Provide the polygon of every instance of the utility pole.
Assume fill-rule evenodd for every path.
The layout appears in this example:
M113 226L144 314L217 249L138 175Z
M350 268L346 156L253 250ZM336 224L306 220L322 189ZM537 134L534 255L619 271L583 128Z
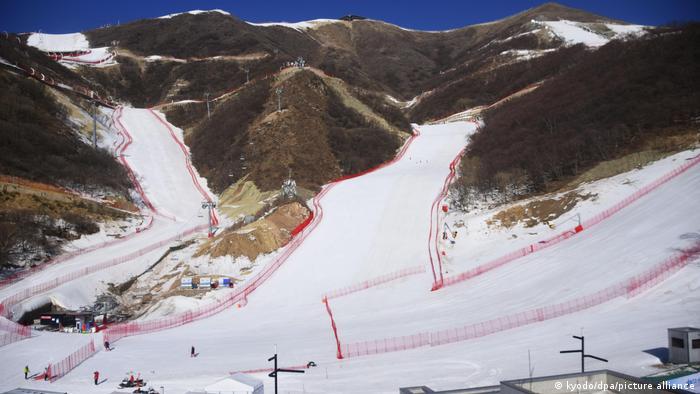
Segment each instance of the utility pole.
M276 350L274 356L270 357L267 361L273 361L274 359L274 368L272 372L268 374L269 377L273 377L274 379L275 394L279 393L278 392L278 383L277 376L278 372L299 373L305 373L305 371L298 370L284 369L278 368L277 360L278 361Z
M209 226L208 237L210 238L213 236L214 232L214 227L212 219L212 209L216 207L216 203L212 201L205 201L201 204L203 209L208 209L208 222Z
M281 110L281 96L283 92L283 88L282 87L278 87L276 90L276 92L278 100L278 110L276 111L280 112Z
M584 336L573 336L573 338L581 340L581 350L568 350L560 351L560 353L581 353L581 373L585 373L585 358L592 358L604 362L608 362L608 360L600 357L585 354L585 343Z
M207 112L208 120L210 117L210 107L209 100L210 94L211 93L207 92L203 95L205 95L206 104L207 108Z
M97 103L93 101L93 145L94 149L97 149L97 139L96 135L97 123L96 116L97 118Z
M248 67L244 67L246 68L243 68L243 70L246 74L246 84L249 83L249 71L250 71Z

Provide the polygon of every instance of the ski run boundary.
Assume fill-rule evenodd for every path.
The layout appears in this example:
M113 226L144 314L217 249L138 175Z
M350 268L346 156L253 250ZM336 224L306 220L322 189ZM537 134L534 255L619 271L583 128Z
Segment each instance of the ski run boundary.
M274 274L279 267L283 264L315 229L323 218L323 210L321 201L326 194L341 182L373 172L393 164L402 158L414 140L420 136L420 132L415 129L413 135L405 142L403 146L392 160L375 167L359 173L341 177L331 182L322 189L313 199L314 214L312 219L305 228L301 229L275 260L269 264L238 290L234 291L224 299L218 300L189 311L182 312L172 316L148 321L136 321L112 326L104 331L105 339L113 343L126 336L137 335L159 331L183 325L216 314L227 308L237 304L241 306L246 305L248 296L252 293Z
M343 358L348 358L407 350L428 346L432 347L476 338L511 329L567 315L593 307L623 296L631 298L645 291L662 282L681 269L700 255L700 245L696 244L693 248L674 255L646 271L597 292L563 302L508 315L498 318L456 327L418 333L411 335L386 338L357 342L341 345Z
M450 286L470 279L505 265L520 258L547 248L572 237L606 220L656 189L700 163L700 155L690 159L685 163L667 173L661 177L643 187L611 207L584 221L580 225L538 242L531 244L466 271L444 279L443 286Z
M408 270L388 274L353 285L326 293L322 299L330 319L333 332L338 348L336 356L338 359L398 351L407 350L425 346L435 346L479 337L580 311L607 302L624 295L631 298L663 281L682 268L700 254L700 244L690 249L670 257L649 270L596 293L565 302L465 326L405 336L394 337L358 342L342 345L328 299L347 295L389 282L399 278L419 273ZM700 154L663 175L617 203L571 229L515 251L462 273L443 279L440 265L440 282L435 281L438 279L432 254L430 259L434 282L433 291L462 282L503 266L520 258L552 246L604 221L658 188L700 163ZM439 259L440 253L437 242L439 231L439 213L440 203L445 196L450 183L454 177L455 168L462 156L462 150L450 164L450 172L444 182L443 188L431 206L431 226L429 238L429 252L431 251L434 217L436 224L435 252Z

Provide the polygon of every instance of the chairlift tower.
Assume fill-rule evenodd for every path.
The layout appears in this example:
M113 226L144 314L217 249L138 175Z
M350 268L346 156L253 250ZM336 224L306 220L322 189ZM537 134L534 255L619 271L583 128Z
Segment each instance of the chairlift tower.
M208 210L208 222L209 228L208 233L208 237L212 237L214 233L215 229L213 222L213 218L212 211L216 206L216 203L212 201L204 201L202 204L202 208Z
M210 94L211 93L207 92L204 94L207 108L207 114L208 120L210 117L210 103L209 105L210 99L209 101Z
M248 67L244 67L243 70L245 72L246 76L246 84L249 83L249 75L250 69Z
M296 182L291 178L291 170L290 168L289 173L287 180L284 181L282 185L281 192L283 197L290 200L296 196L297 194Z
M276 111L280 112L281 110L281 96L283 92L283 88L282 87L278 87L275 91L277 95L278 101L278 110Z

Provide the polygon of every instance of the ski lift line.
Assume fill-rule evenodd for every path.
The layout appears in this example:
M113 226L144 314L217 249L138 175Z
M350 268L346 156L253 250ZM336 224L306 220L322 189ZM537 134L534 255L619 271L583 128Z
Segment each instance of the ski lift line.
M180 139L176 135L170 124L165 121L157 114L153 110L149 109L148 110L161 124L167 128L172 138L178 145L183 153L187 169L190 174L191 179L194 185L207 202L212 203L213 199L209 194L202 186L199 182L192 166L188 149ZM212 225L217 226L219 225L219 220L215 208L211 210L212 213Z
M700 163L700 154L680 166L675 168L659 178L643 187L611 207L584 221L575 227L548 238L526 246L471 269L455 275L445 278L443 285L448 286L456 284L470 279L492 270L503 266L524 256L537 252L570 238L606 220L633 203Z

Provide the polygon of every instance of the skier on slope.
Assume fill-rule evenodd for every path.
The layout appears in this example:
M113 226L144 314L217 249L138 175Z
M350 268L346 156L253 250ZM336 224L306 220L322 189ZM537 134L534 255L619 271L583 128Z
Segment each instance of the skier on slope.
M99 371L95 371L94 374L94 384L97 385L98 385L99 377Z
M191 357L195 357L195 347L193 346L191 346Z
M26 381L28 379L28 375L30 371L28 366L27 364L24 368L24 377Z

